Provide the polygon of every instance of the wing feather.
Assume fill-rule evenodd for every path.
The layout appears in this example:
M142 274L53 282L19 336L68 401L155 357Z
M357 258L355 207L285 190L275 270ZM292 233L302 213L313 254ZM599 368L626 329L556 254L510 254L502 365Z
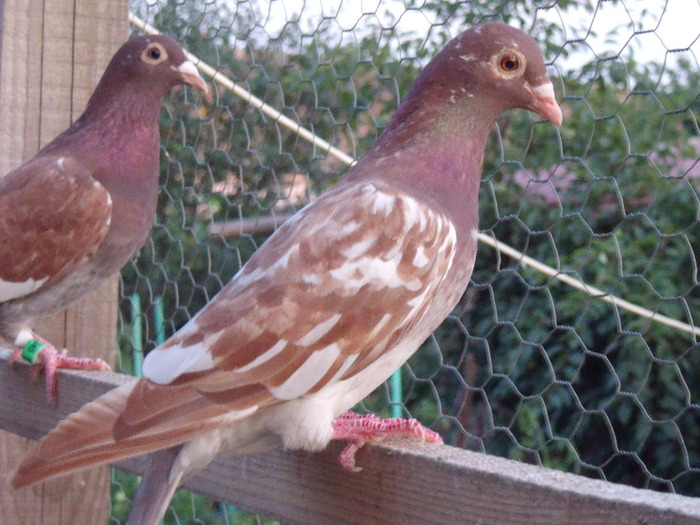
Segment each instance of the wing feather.
M97 250L109 229L112 207L110 195L102 185L94 179L86 169L69 157L50 156L36 158L0 179L0 260L4 262L0 267L0 284L5 282L8 286L0 286L0 303L32 293L42 286L58 281L86 263L91 255ZM27 283L26 287L9 286L13 283Z
M454 257L456 238L453 227L447 218L429 209L407 195L367 184L329 193L301 212L302 216L282 226L218 296L178 333L147 357L146 362L175 349L187 351L189 341L196 341L190 347L209 352L215 367L210 374L205 371L173 378L172 384L192 387L190 404L199 396L214 404L228 405L234 402L237 409L279 403L274 393L303 366L312 367L311 376L319 380L308 383L298 395L316 392L329 382L355 375L367 366L413 326L429 306L432 293L448 270ZM170 418L181 417L182 411L129 402L124 419L127 425L136 420L140 429L152 424L162 425ZM151 396L166 407L174 403L167 395ZM201 334L215 342L205 350L197 343L202 340ZM326 359L333 353L318 354L337 344L338 352L333 360ZM350 274L350 279L332 276L332 270ZM340 206L344 201L358 202L356 207ZM247 402L236 398L246 392Z

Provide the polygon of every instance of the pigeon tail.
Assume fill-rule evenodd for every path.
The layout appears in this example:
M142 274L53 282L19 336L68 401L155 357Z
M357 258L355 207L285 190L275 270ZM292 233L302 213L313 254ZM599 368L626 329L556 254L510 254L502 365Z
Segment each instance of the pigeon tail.
M163 518L173 495L179 485L184 473L180 470L173 476L171 472L182 445L159 451L151 455L149 463L134 499L129 517L126 525L158 525Z

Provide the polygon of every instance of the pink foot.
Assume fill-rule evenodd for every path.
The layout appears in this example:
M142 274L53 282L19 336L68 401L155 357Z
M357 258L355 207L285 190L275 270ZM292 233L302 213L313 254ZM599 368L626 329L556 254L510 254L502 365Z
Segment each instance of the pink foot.
M35 335L34 339L30 340L23 348L15 351L10 358L9 363L11 365L23 359L33 365L31 372L35 379L43 369L46 379L47 395L49 402L53 402L57 392L57 369L62 368L81 370L96 370L107 371L111 370L110 366L101 359L71 357L66 355L66 350L57 351L53 345Z
M428 442L442 444L443 441L439 434L423 426L415 419L408 419L393 418L383 419L371 414L367 415L361 415L350 411L343 414L333 421L333 435L332 439L349 440L349 444L340 454L339 461L342 466L351 471L361 471L360 467L355 467L355 454L366 442L375 443L390 437L400 436L418 439L423 443Z

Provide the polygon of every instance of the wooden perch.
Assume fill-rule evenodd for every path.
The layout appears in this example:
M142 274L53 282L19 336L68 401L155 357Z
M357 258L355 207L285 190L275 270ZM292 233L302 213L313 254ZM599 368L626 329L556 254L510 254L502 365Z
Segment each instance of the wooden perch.
M624 523L683 524L700 523L700 499L632 488L447 446L425 445L403 440L395 440L388 444L364 447L357 455L357 464L364 469L356 474L343 471L336 459L344 444L334 442L327 451L318 454L278 451L244 457L219 458L206 470L186 480L186 489L291 523L520 523L525 524ZM66 415L103 392L134 379L120 374L70 371L59 373L59 402L56 408L47 408L43 383L32 381L27 364L8 367L9 350L0 349L0 428L34 439L41 437ZM136 458L114 465L140 475L145 465L144 458ZM10 476L22 458L15 458L10 465L0 465L3 476Z

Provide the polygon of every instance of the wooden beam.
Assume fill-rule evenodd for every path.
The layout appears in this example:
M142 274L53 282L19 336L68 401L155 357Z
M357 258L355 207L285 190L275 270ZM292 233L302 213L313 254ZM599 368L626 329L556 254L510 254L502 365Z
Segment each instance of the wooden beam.
M78 118L112 55L128 37L128 0L97 2L90 0L28 0L20 2L3 3L3 21L1 51L2 71L0 94L0 176L19 166ZM0 521L7 523L55 524L60 523L106 523L109 513L109 469L98 469L91 473L69 477L20 491L13 491L8 484L7 465L23 454L30 444L27 440L8 433L0 433ZM116 353L118 275L82 301L36 326L39 333L58 347L65 346L75 356L98 357L113 363Z
M219 458L206 470L186 480L185 487L195 492L291 523L485 523L546 524L611 523L700 524L700 499L638 489L591 479L447 446L424 445L405 440L395 440L385 445L364 447L357 455L357 464L364 469L356 474L345 472L336 460L343 444L333 443L326 452L316 454L280 451L235 458ZM0 427L33 439L39 438L69 413L96 396L133 378L111 373L62 372L59 379L60 399L56 409L46 406L42 386L31 381L28 366L21 364L11 369L5 364L10 351L0 350ZM121 468L139 474L143 472L145 462L142 457L116 464ZM3 477L9 478L21 459L13 458L9 471L3 465Z

